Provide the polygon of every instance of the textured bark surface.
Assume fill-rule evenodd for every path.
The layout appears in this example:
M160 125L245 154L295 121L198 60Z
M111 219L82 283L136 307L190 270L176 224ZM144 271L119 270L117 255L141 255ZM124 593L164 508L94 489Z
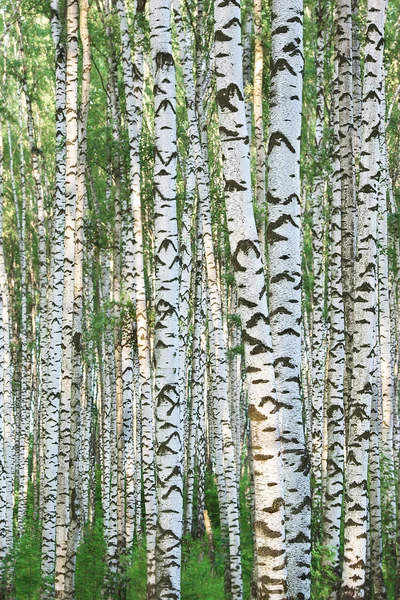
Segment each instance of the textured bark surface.
M339 145L339 127L337 73L337 63L335 63L335 74L333 106L334 146L334 158L332 178L332 194L331 219L329 241L330 247L329 278L330 282L329 297L329 341L326 392L327 436L327 470L323 509L323 538L324 544L331 546L335 552L333 563L334 571L339 577L340 561L340 533L343 497L344 475L344 406L343 402L344 382L344 318L343 295L341 268L341 191ZM333 598L337 597L338 590L334 589Z
M250 177L249 137L247 132L242 74L234 66L241 62L240 29L240 12L238 6L217 0L214 5L215 25L215 46L217 97L229 238L232 264L238 291L238 306L241 319L246 365L250 422L252 439L252 456L254 467L255 507L255 558L252 597L260 599L272 593L277 597L286 597L286 553L283 523L283 487L279 436L278 405L275 386L275 379L264 274L264 266L253 212Z
M288 590L288 598L308 599L310 593L310 493L309 460L305 446L300 388L301 340L301 269L300 246L300 173L299 169L303 62L302 27L303 6L301 1L287 1L277 0L272 6L272 56L270 118L270 126L268 148L268 220L267 237L269 264L270 317L278 402L281 415L285 489Z
M71 432L71 400L73 336L75 235L75 224L78 168L78 130L77 107L78 83L78 0L69 0L67 6L66 110L66 157L65 180L65 216L64 239L64 275L62 317L62 348L59 426L58 468L56 510L56 556L55 579L55 598L68 598L66 587L67 553L68 532L71 515L69 480L70 440Z
M155 326L154 349L156 459L157 494L158 507L156 543L156 573L155 592L157 598L180 599L180 574L183 504L181 406L179 390L179 341L176 333L179 327L179 267L176 201L176 109L175 66L172 54L170 12L169 2L165 0L152 0L150 4L150 36L153 64L154 88L154 119L155 153L154 175L155 241Z
M355 237L355 219L356 205L355 192L354 130L353 111L353 91L352 30L351 0L337 0L336 7L335 44L338 66L338 96L341 185L342 204L341 208L342 222L342 269L345 330L345 339L346 365L344 387L344 398L346 419L348 423L348 408L352 379L353 325L354 279Z
M366 65L364 77L359 191L358 196L358 230L355 269L354 322L354 363L352 368L351 401L349 405L348 444L346 467L344 537L344 558L342 582L342 600L363 598L365 594L367 554L367 544L369 504L368 499L368 459L371 407L374 381L377 375L377 312L376 308L377 252L376 243L377 231L378 189L381 172L380 161L379 122L381 115L381 97L383 46L384 8L382 0L369 0L368 5L365 53Z

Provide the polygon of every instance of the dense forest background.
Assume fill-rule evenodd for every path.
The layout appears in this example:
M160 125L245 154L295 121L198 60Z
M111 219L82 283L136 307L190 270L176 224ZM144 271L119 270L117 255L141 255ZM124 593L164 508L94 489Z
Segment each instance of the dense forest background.
M0 599L239 600L324 600L400 600L400 424L399 401L400 331L400 3L396 0L304 0L214 0L33 0L2 0L0 7Z

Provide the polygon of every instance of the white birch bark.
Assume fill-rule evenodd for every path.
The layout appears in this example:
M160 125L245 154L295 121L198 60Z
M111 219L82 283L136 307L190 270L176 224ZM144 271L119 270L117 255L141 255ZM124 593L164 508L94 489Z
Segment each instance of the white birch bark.
M313 221L312 228L313 263L312 320L312 448L312 469L314 481L313 498L314 523L318 527L317 523L320 522L322 479L322 458L324 441L323 428L324 406L324 366L324 328L325 277L324 266L324 187L325 189L323 174L320 164L323 149L324 115L324 36L323 28L324 20L322 3L318 1L315 13L317 29L316 52L316 91L317 95L316 106L315 139L315 175L312 202Z
M379 344L377 344L377 350L375 358L376 379L372 385L371 421L370 438L369 468L370 514L370 533L371 555L371 586L373 593L373 597L379 600L386 600L386 592L383 575L382 566L382 521L381 498L381 479L380 456L380 437L382 429L380 410L381 391L379 389L381 385L379 368L380 352Z
M77 109L78 79L78 0L68 0L67 9L66 103L66 147L64 255L63 309L62 314L62 344L61 381L59 416L59 443L56 512L56 559L55 582L55 599L64 599L66 592L65 586L68 531L70 519L69 491L70 428L71 404L71 386L73 335L74 285L75 228L78 164L78 132Z
M227 511L226 516L229 541L229 579L233 598L242 598L242 589L239 520L234 447L232 436L228 398L228 385L226 361L226 343L222 319L222 302L213 244L211 221L208 174L203 150L199 135L199 122L204 125L202 111L198 119L196 112L196 96L193 78L193 61L187 45L185 33L182 23L179 1L174 3L175 20L178 32L185 87L189 125L189 133L194 154L202 223L204 249L209 299L210 321L210 331L214 349L212 361L215 373L214 382L212 411L215 429L222 437L222 463L219 463L220 474L217 478L220 506L225 506L224 494L228 494ZM201 103L197 101L197 106L202 110ZM221 457L217 451L218 461Z
M142 123L143 81L143 34L141 22L143 16L139 10L135 22L136 45L135 50L135 79L133 75L132 57L124 2L117 2L117 8L119 13L123 56L124 81L129 143L130 175L130 197L133 216L134 240L134 262L136 306L137 339L140 381L140 388L141 426L141 435L138 439L139 445L143 444L143 482L146 518L147 570L147 591L149 600L155 596L155 550L157 507L154 468L153 397L151 383L150 339L147 315L143 247L143 231L140 190L140 171L139 146Z
M238 303L242 326L242 336L245 352L254 473L255 497L255 558L252 596L258 599L273 593L275 598L286 597L286 553L283 524L284 510L282 468L276 391L264 274L264 267L254 217L251 193L249 143L245 113L242 73L235 67L242 61L242 51L240 41L240 6L217 0L214 5L217 100L220 131L226 206L231 257L238 293Z
M182 221L180 236L180 279L179 288L180 292L179 311L179 335L180 339L179 360L179 382L181 402L181 423L183 447L185 450L188 434L189 421L188 414L188 391L187 382L189 354L188 349L190 343L188 338L189 332L190 304L190 289L192 270L191 225L196 185L195 166L192 149L189 144L185 181L185 200L183 208Z
M266 199L266 158L264 136L263 113L263 73L264 59L262 21L262 0L254 0L254 55L253 94L254 128L254 139L256 155L256 184L255 193L256 221L263 257L265 257L265 229L266 209L265 205Z
M2 487L0 506L0 524L1 532L0 553L1 559L5 558L6 554L12 549L13 539L13 438L14 431L13 417L12 374L10 344L8 284L5 263L3 240L3 221L4 199L3 191L4 171L3 136L2 123L0 120L0 292L1 296L0 351L1 355L0 376L0 401L1 405L0 420L0 476Z
M200 480L205 475L199 468L199 454L202 450L204 430L204 390L205 364L205 299L203 291L203 262L204 256L202 238L201 218L198 214L197 221L195 266L194 277L194 327L192 361L191 394L191 405L187 453L186 505L185 510L184 533L188 534L197 533L197 525L194 521L193 509L195 470L197 465L197 473L198 489L204 485ZM197 515L204 509L204 501L201 497ZM200 458L200 462L204 459Z
M154 179L155 243L155 322L154 355L157 493L158 508L156 546L156 597L161 600L165 598L180 599L180 584L183 494L181 408L179 389L179 340L177 335L179 323L179 265L176 202L176 164L177 160L175 66L172 53L170 13L170 4L165 0L150 0L150 38L153 64L154 90L154 125L155 147Z
M268 147L268 218L267 239L269 258L270 317L278 402L281 411L283 456L285 489L288 598L310 598L310 492L309 465L305 446L299 381L301 358L301 272L300 245L300 176L299 172L303 60L302 31L302 2L297 0L276 0L272 6L272 68L270 116L270 131Z
M344 406L343 401L344 369L344 316L341 269L341 189L339 147L339 126L337 76L337 62L335 62L335 71L333 105L333 170L331 179L332 191L331 217L329 243L329 253L330 257L329 270L330 277L329 310L329 338L328 365L326 386L327 400L327 469L324 499L323 524L323 542L334 549L333 568L335 573L339 576L340 560L339 556L340 546L340 532L343 497L344 473ZM337 584L332 594L332 600L337 597Z
M351 383L353 344L352 340L353 332L354 269L355 245L355 214L356 210L355 197L354 125L353 116L352 45L352 29L351 0L336 0L335 47L338 64L338 87L340 156L342 207L342 268L345 329L345 345L346 365L344 387L344 400L346 420L348 424L348 405Z
M372 394L377 365L376 360L376 285L377 265L376 246L379 179L381 175L379 133L381 114L381 79L383 52L384 7L382 0L369 0L368 5L365 53L366 57L363 94L361 151L360 156L360 177L358 199L358 229L355 271L354 326L354 358L349 409L348 444L346 467L344 534L344 558L342 582L342 600L363 598L366 575L367 527L369 509L368 502L368 456Z
M53 211L53 220L50 263L49 318L49 377L47 390L43 390L43 456L43 508L42 541L42 569L45 576L51 577L54 572L55 562L55 529L58 456L58 424L60 388L60 381L62 306L64 275L64 242L65 178L65 78L66 63L65 48L61 34L62 26L60 18L58 0L54 0L51 5L51 27L55 52L56 88L56 142L55 185L55 203ZM43 598L46 598L47 590L43 589Z

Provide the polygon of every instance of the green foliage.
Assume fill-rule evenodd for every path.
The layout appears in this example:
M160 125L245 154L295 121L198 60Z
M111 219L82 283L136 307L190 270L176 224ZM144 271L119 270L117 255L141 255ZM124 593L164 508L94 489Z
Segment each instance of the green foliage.
M106 570L105 557L106 550L101 519L98 517L93 526L87 528L77 552L76 575L76 600L95 600L100 599Z
M395 598L396 576L396 507L395 474L393 461L389 460L384 454L381 458L381 480L382 524L382 539L383 561L382 568L388 599Z
M147 573L146 564L146 552L145 543L137 545L133 550L131 565L128 570L129 582L128 587L127 600L146 600L146 577Z
M14 590L15 600L38 600L41 587L43 583L41 572L41 549L40 530L38 521L33 516L33 505L34 491L31 483L28 491L27 508L27 514L22 535L16 541L12 552L9 556L6 566L6 579L10 581L12 589Z
M240 528L241 538L242 560L243 583L244 591L244 598L250 598L250 586L254 555L253 552L253 534L252 519L251 496L251 483L248 469L246 469L241 478L239 494L240 494Z
M213 575L207 553L206 544L205 540L193 541L191 547L191 551L189 563L182 573L182 600L219 600L224 598L224 583L223 574L219 573Z
M96 483L94 507L93 524L87 526L77 552L76 571L75 577L76 585L76 600L101 600L104 581L106 573L106 564L105 560L106 552L106 547L103 532L102 507L101 504L101 480L100 471L96 472Z
M335 557L335 549L329 546L320 544L316 544L312 551L312 557L311 576L312 580L311 593L312 600L328 600L335 584L338 580L337 576L334 571L333 565L333 561Z
M227 355L228 359L232 359L233 358L237 355L244 356L244 344L240 344L236 346L231 348L227 351Z
M16 545L15 552L14 581L15 596L16 600L37 600L42 583L40 557L40 538L37 529L34 527L28 526L19 540Z

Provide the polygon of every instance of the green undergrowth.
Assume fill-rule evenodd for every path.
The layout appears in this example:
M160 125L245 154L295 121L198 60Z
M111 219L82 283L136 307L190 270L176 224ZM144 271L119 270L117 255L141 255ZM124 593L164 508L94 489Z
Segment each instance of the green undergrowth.
M98 475L95 498L95 506L92 525L85 528L77 553L76 574L76 600L146 600L146 560L145 541L134 546L132 554L124 557L121 573L111 574L107 568L101 505L100 480ZM184 539L182 551L182 600L225 600L224 584L227 544L221 532L217 489L215 479L211 473L206 474L206 509L212 525L212 552L210 552L210 541L205 535L203 539ZM40 528L33 516L33 494L30 488L26 523L22 534L16 541L13 549L0 569L0 600L39 600L41 587L53 584L42 579L40 568ZM242 477L239 493L241 510L240 515L244 600L249 600L253 553L252 547L253 535L251 521L251 494L249 478L246 471ZM333 556L331 549L315 543L312 558L312 600L327 600L336 579L331 564ZM393 551L389 551L384 545L384 573L389 600L394 600L395 564L393 558Z

